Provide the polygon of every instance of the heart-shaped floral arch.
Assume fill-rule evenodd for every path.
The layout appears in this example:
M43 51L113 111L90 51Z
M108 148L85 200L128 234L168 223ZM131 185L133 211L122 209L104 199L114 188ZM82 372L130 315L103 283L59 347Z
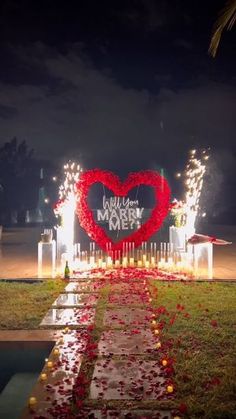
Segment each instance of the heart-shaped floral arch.
M111 243L111 250L122 250L124 243L134 242L135 247L140 246L143 241L147 241L161 226L168 213L170 206L170 198L171 192L167 180L157 172L148 170L129 174L126 180L123 182L116 175L111 172L98 169L94 169L83 173L80 178L76 186L78 195L76 212L78 216L81 227L86 231L89 237L99 245L105 252L107 248L107 243ZM95 221L91 210L88 204L88 194L91 186L97 183L101 183L107 188L111 190L116 196L125 197L131 189L140 185L151 186L154 190L156 203L154 208L151 213L150 217L139 229L117 242L113 242L107 234Z

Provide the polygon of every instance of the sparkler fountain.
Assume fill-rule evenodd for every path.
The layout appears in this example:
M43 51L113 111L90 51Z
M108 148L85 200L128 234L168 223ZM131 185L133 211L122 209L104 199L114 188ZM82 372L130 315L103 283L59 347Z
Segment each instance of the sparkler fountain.
M186 179L185 184L186 184L185 207L185 223L186 235L187 241L195 232L195 224L199 209L199 202L202 190L203 185L203 181L204 175L206 171L206 163L209 157L204 149L199 157L196 156L197 153L196 150L192 150L191 155L189 161L187 165L186 174Z
M184 201L179 201L175 200L173 204L172 213L175 219L175 226L170 226L169 235L170 244L175 251L179 252L180 258L184 260L184 264L188 265L193 267L195 276L198 276L200 271L199 266L200 260L204 258L204 263L207 262L208 277L212 279L212 260L213 256L212 249L212 243L206 243L197 245L188 244L190 239L195 235L195 229L196 221L200 208L200 199L203 186L203 182L206 171L206 166L209 156L206 150L200 152L196 150L191 150L189 159L184 174L186 191ZM182 177L179 172L176 177Z
M69 161L64 167L64 182L60 185L59 190L59 200L54 210L56 217L60 220L59 224L56 228L57 232L57 257L59 260L64 252L66 260L70 263L72 263L74 255L74 239L75 219L76 199L77 201L76 193L76 189L75 185L79 179L82 169L79 165L74 162Z
M180 201L174 200L172 211L175 221L175 226L170 227L170 240L175 249L175 240L173 239L174 231L181 236L177 241L181 246L183 250L188 239L194 235L196 221L200 207L199 205L203 184L203 180L206 169L206 163L209 157L205 149L200 154L195 150L191 150L189 159L184 173L186 190L184 201ZM179 179L181 176L181 172L176 175Z

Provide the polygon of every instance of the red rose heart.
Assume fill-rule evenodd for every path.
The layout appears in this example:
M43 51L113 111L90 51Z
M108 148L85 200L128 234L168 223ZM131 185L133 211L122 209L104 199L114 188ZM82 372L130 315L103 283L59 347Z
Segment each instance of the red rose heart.
M121 182L118 176L111 172L95 169L83 173L80 178L76 186L78 195L77 208L77 213L80 224L85 230L90 238L96 242L102 249L106 251L106 244L111 243L111 250L122 250L123 243L134 242L135 247L140 246L143 241L147 241L161 226L168 213L170 205L170 189L167 180L157 172L147 170L135 173L130 173L125 181ZM96 183L101 183L113 192L115 196L125 197L131 189L140 185L146 185L154 188L156 204L149 219L137 230L121 240L115 243L111 240L104 230L95 222L92 212L88 204L88 193L91 186Z

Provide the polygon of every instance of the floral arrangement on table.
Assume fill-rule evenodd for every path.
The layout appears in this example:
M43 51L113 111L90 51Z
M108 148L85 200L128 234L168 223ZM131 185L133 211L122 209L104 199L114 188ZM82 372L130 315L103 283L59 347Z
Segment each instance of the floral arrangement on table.
M178 228L182 227L185 225L186 219L186 206L184 202L180 200L174 199L171 205L171 208L170 213L173 219L174 226Z

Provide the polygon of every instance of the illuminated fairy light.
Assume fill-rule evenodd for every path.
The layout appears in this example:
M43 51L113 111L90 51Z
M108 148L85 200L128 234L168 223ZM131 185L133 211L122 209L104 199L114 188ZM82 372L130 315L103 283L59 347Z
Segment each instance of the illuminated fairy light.
M64 165L64 181L59 187L59 200L54 210L55 214L60 220L59 224L56 228L61 230L60 232L60 236L62 239L66 249L66 253L69 261L73 261L74 247L74 241L75 219L75 212L77 199L76 194L76 183L78 182L80 175L82 171L82 168L74 162L69 161L68 163Z

